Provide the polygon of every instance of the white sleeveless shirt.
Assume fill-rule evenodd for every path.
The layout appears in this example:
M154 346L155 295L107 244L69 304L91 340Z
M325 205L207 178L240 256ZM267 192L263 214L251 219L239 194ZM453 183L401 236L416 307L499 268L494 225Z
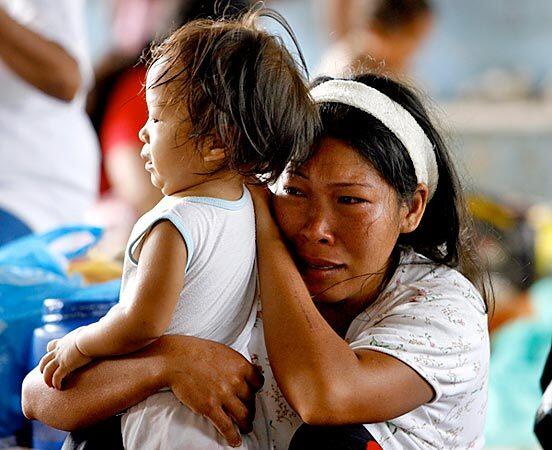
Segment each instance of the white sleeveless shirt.
M145 234L160 220L169 220L181 234L187 249L187 260L184 285L171 322L166 334L190 335L219 342L230 346L244 354L253 323L256 310L255 295L256 287L255 248L255 222L253 206L249 191L245 187L243 196L237 202L205 197L164 197L154 208L139 219L133 229L126 249L121 290L121 303L129 302L134 292L137 262L133 255Z
M187 261L184 278L184 286L166 334L188 335L215 341L229 346L249 359L248 346L257 311L256 292L257 283L255 233L255 220L252 200L249 191L244 187L243 197L236 202L204 197L188 197L184 198L166 197L155 207L139 219L134 228L126 248L121 293L121 303L130 302L136 287L135 279L137 270L136 249L152 226L163 220L169 220L180 233L187 247ZM170 391L161 391L129 409L123 417L121 429L125 448L145 450L161 448L168 450L185 448L189 450L215 450L230 449L211 423L182 405ZM255 432L243 438L242 450L260 450Z

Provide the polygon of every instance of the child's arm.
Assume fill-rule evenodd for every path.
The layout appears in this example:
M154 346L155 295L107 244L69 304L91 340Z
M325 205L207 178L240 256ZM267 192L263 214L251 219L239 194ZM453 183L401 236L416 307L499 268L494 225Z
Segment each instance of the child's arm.
M90 361L94 357L124 354L140 349L154 341L163 334L169 325L183 285L187 256L186 246L180 234L171 222L163 221L156 224L145 238L140 253L135 283L135 292L129 305L119 305L111 310L101 321L82 328L62 339L49 344L49 352L42 360L40 366L47 384L60 388L62 380L66 375Z
M140 253L135 283L135 292L130 304L115 309L101 321L86 327L78 334L76 344L83 354L93 357L125 354L142 348L161 336L169 326L178 300L183 287L187 255L186 246L180 233L171 222L165 220L154 226L144 241Z

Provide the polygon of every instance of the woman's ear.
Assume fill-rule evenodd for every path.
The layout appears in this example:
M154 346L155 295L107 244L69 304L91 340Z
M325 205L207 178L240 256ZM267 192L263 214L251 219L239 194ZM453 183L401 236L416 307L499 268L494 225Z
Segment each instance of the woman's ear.
M419 183L410 202L405 203L406 213L402 217L400 229L400 233L409 233L414 231L418 226L423 216L429 197L429 192L427 187L425 184Z

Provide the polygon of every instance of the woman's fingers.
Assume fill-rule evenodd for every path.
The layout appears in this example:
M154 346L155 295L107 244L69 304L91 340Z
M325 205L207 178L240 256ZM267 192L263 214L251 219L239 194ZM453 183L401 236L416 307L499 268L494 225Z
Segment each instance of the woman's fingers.
M52 377L55 371L59 366L58 362L54 359L51 360L51 361L47 363L44 369L43 374L45 383L50 387L53 387L52 382Z
M245 380L241 380L238 384L234 384L233 389L236 397L240 400L246 405L253 401L255 397L255 392L251 386Z
M55 358L55 354L54 352L50 352L48 353L42 357L39 363L39 369L41 373L44 373L44 369L46 366L51 360Z
M247 381L253 390L256 392L261 389L264 383L264 378L261 371L258 367L254 365L250 365L245 376Z
M245 432L249 432L254 414L255 392L263 385L263 378L259 371L241 354L219 343L186 336L164 336L158 340L157 346L161 345L167 348L164 367L167 367L166 382L174 394L182 403L212 422L221 435L232 445L238 445L241 440L236 424Z
M236 397L231 397L225 402L224 409L227 413L237 425L241 433L246 434L252 431L253 425L253 421L255 414L255 403L250 401L246 404Z
M266 206L270 205L270 201L272 194L270 190L266 186L262 185L254 185L248 184L248 190L250 191L255 207L259 207Z
M210 420L218 431L232 447L238 447L241 443L241 436L230 417L222 408L218 407L210 410L203 414L203 416Z

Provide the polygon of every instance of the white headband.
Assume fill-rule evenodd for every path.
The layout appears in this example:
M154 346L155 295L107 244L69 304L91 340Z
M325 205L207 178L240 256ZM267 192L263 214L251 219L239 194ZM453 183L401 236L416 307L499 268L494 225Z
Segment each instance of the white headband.
M430 200L435 192L438 182L438 170L433 146L427 136L411 114L399 104L395 102L379 91L362 83L350 80L330 80L311 89L310 94L316 103L331 102L352 106L368 113L382 122L389 130L393 132L406 148L413 164L418 182L427 184Z

